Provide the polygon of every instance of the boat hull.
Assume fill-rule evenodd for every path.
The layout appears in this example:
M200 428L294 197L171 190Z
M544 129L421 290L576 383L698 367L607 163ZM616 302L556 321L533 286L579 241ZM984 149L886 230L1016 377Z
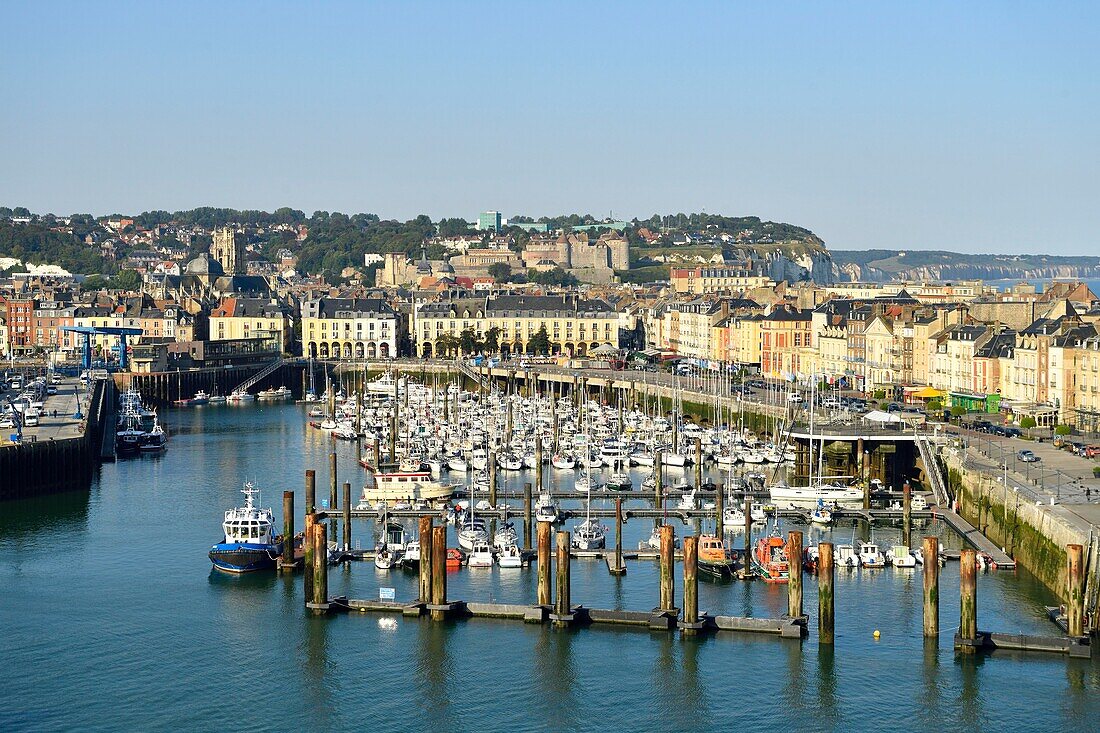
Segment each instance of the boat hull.
M237 574L274 569L279 555L279 547L275 545L258 545L239 543L219 543L210 550L208 555L215 569L225 572Z

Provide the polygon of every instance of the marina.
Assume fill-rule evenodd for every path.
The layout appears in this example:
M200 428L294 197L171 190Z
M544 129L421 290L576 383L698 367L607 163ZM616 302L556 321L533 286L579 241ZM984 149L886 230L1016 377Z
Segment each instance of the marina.
M1001 650L980 669L954 652L952 618L958 615L958 561L940 569L942 628L931 647L923 641L920 569L835 570L835 644L820 644L814 576L805 575L803 640L781 638L782 619L789 609L787 588L760 582L713 582L698 576L698 612L714 624L703 643L668 633L642 635L660 598L660 550L636 550L651 533L655 517L629 514L656 511L637 487L624 503L622 574L613 574L615 530L609 529L607 554L570 552L569 597L604 634L555 633L551 623L508 623L538 602L538 561L521 568L446 566L446 597L466 610L443 624L395 610L413 605L421 592L419 573L410 569L377 569L372 561L328 566L325 579L329 598L346 598L349 613L311 619L306 608L302 559L297 572L230 574L214 570L205 555L219 511L240 504L240 481L253 480L261 491L260 506L276 503L279 490L293 492L293 527L306 527L302 476L315 470L318 504L339 494L329 516L341 517L329 538L369 552L380 537L377 511L353 512L349 530L343 530L344 483L367 483L355 441L337 441L308 425L307 406L255 403L242 408L213 405L171 411L169 450L103 466L90 493L6 504L0 570L6 580L28 562L49 563L51 572L22 580L37 604L54 599L81 603L92 629L109 622L120 602L145 609L134 630L145 640L140 652L99 633L78 644L69 630L54 631L52 637L75 662L87 655L111 655L120 664L147 670L98 703L80 698L80 685L69 692L69 718L51 705L19 706L28 721L142 720L140 700L163 682L152 658L178 658L172 678L187 680L188 713L177 724L212 722L218 706L201 698L206 672L226 648L250 648L271 666L295 657L300 671L275 683L274 711L292 724L307 725L319 715L332 726L415 700L453 700L474 670L464 660L472 652L496 663L517 665L517 683L527 686L553 681L544 693L553 706L534 703L517 711L486 697L466 708L443 705L430 719L452 728L469 725L473 715L519 727L549 723L552 709L567 702L578 716L617 714L628 720L662 720L674 708L678 717L716 726L735 719L724 705L684 706L663 681L675 678L691 685L703 698L717 700L724 692L710 681L732 659L752 670L758 690L798 687L800 695L782 694L783 708L738 711L736 720L778 724L819 709L838 727L871 720L882 701L877 696L837 694L836 677L869 683L868 673L912 676L915 684L943 696L967 686L980 708L926 707L906 698L906 713L942 725L963 722L1008 725L1015 715L1054 725L1071 725L1095 705L1093 662ZM1050 639L1062 633L1046 616L1053 597L1023 571L977 573L982 629ZM890 509L875 509L873 526L855 511L827 529L808 525L798 511L779 517L783 532L802 531L808 546L872 538L886 548L901 540L900 516ZM172 544L187 551L166 553L146 568L135 568L104 541L119 523L133 529L137 541L158 536L146 517L161 504L171 507L179 528ZM415 682L400 691L382 678L370 683L372 702L333 704L333 696L366 685L344 674L361 644L380 645L402 659L395 668ZM536 482L534 469L499 472L498 501L510 504L521 545L524 484ZM938 535L949 559L968 547L952 528L929 512L914 512L914 533ZM583 500L569 482L574 472L547 471L543 481L562 511L584 516ZM625 658L628 676L611 686L614 700L592 689L601 669L597 659L610 654ZM1024 669L1043 669L1055 660L1063 672L1041 674L1026 692L1005 703L1001 694ZM694 534L694 521L707 522L714 510L700 509L684 523L672 510L683 489L668 489L669 519L680 538ZM9 651L16 663L41 652L40 634L16 638ZM591 501L593 515L613 526L616 492L601 492ZM1034 702L1057 691L1080 700L1074 710L1045 710ZM387 511L414 538L423 520L414 509ZM21 700L40 678L33 668L4 692ZM683 548L674 554L672 593L683 606ZM61 566L47 554L56 540L76 548L75 561ZM253 648L243 625L263 628L273 645ZM669 467L668 482L694 481L694 467ZM16 598L0 611L10 625L29 601ZM703 483L728 480L728 472L708 464ZM645 680L655 694L638 697L630 693L633 678ZM457 546L453 526L435 521L452 552ZM640 466L623 470L639 488L650 469ZM429 720L416 711L402 713L401 728ZM288 700L306 694L315 700L305 712ZM27 629L44 628L58 611L47 611ZM105 581L119 589L106 599L94 592ZM53 528L48 545L37 528L45 521ZM185 661L175 650L182 635L189 650ZM167 604L147 602L150 595L174 600ZM997 697L997 705L980 705L986 695ZM90 671L85 685L104 678ZM744 540L730 534L732 549ZM696 499L712 501L701 489ZM279 456L278 476L270 467Z

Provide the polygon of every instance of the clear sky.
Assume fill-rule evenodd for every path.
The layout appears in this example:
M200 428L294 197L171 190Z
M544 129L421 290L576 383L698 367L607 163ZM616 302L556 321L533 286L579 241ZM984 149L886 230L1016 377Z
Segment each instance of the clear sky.
M833 248L911 248L1100 255L1100 2L803 3L403 2L187 2L5 3L0 19L0 204L39 211L107 213L214 206L366 212L402 219L418 214L474 217L482 209L533 215L580 212L625 217L698 210L787 221L813 229Z

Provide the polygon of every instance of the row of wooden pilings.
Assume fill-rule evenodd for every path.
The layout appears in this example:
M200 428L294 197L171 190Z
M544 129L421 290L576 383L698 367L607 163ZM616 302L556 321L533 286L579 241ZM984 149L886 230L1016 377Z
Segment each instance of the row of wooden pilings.
M328 533L324 522L315 518L316 475L312 469L305 472L306 511L302 565L294 559L294 491L283 492L283 553L279 565L281 572L303 568L306 606L314 614L324 614L332 608L328 590ZM683 608L676 607L674 569L674 527L666 524L660 527L658 604L653 613L668 620L667 628L677 626L686 634L696 634L707 627L698 607L698 536L688 536L683 539ZM551 543L552 523L537 522L536 544L537 606L542 608L554 626L571 626L582 607L572 604L570 562L571 532L557 530L553 549ZM447 525L435 525L433 517L419 517L420 554L418 602L434 620L444 620L463 604L448 601L446 579ZM977 557L974 549L963 549L960 554L960 620L954 648L965 653L980 649L982 638L977 626ZM835 568L833 543L819 543L816 573L818 578L818 639L821 644L834 644L835 624ZM940 635L939 602L939 539L934 536L923 537L923 635L934 639ZM1083 545L1067 545L1068 566L1067 613L1068 636L1075 640L1085 635ZM803 619L803 532L789 531L787 543L789 566L787 617ZM350 483L343 483L343 545L350 548ZM337 489L335 463L331 462L330 498L334 506ZM625 570L621 555L621 544L617 543L615 567ZM621 524L621 502L617 502L617 524ZM552 556L556 553L556 573L552 567ZM745 505L747 523L751 507Z

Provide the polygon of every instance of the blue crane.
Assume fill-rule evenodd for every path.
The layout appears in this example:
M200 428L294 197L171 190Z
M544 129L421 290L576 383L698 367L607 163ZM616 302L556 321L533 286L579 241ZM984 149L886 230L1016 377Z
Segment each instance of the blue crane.
M126 371L128 362L126 336L139 336L143 333L142 329L134 327L111 327L65 326L62 331L75 333L83 336L84 342L83 348L82 365L85 370L91 369L92 363L92 353L91 340L93 335L115 335L119 337L119 366L121 370Z

